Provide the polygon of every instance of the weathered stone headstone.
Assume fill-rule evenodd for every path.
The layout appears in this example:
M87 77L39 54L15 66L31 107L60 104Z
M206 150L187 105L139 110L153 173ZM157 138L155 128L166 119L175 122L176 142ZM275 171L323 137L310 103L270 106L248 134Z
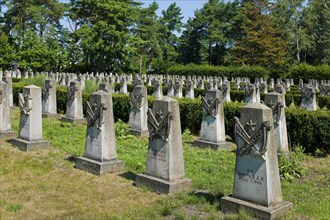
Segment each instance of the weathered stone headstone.
M203 115L200 134L200 139L193 142L195 146L203 148L222 149L229 149L232 147L232 143L226 141L224 117L223 97L220 91L215 89L206 91L205 97L202 97L202 109Z
M16 137L16 133L11 130L11 119L10 110L9 93L7 93L7 88L8 84L5 82L0 81L0 139L10 139Z
M245 102L248 103L253 103L257 102L256 90L256 86L252 84L248 83L246 83L245 87L244 85L245 97L246 95Z
M118 93L123 94L127 94L127 81L125 76L123 76L120 80L120 92Z
M316 111L317 109L316 96L316 92L314 87L307 85L303 85L305 86L301 87L301 95L302 99L301 103L301 107L304 108L309 111Z
M20 121L18 138L12 139L12 144L16 146L20 149L24 151L28 151L32 150L36 148L44 147L48 146L48 142L42 140L42 119L41 92L41 88L33 85L23 87L23 93L19 94Z
M219 90L221 91L223 99L223 101L227 102L231 102L230 93L230 83L226 82L228 83L222 83L224 84L220 85Z
M111 173L123 170L124 164L122 161L118 160L117 155L115 135L114 124L112 99L111 98L111 94L100 90L91 95L89 101L87 101L87 129L85 150L84 157L80 157L76 158L76 167L98 175L105 173Z
M6 93L10 94L9 95L9 101L10 107L11 107L15 106L13 104L13 97L12 82L12 78L8 76L4 76L2 79L2 81L6 82L7 84L7 89Z
M330 96L330 85L327 85L323 84L325 85L321 85L319 86L320 94L321 96L325 95Z
M155 79L152 82L153 88L154 86L154 91L153 96L156 98L154 99L159 99L163 97L162 83L161 80Z
M185 177L183 152L179 106L178 101L166 96L159 100L155 100L152 110L148 108L148 127L150 135L149 139L147 161L145 174L138 174L136 177L136 186L146 186L156 191L164 193L172 193L184 190L191 186L191 180L186 178Z
M267 82L265 81L263 83L262 81L259 85L260 91L261 92L265 94L268 93Z
M57 109L56 90L56 84L55 80L47 79L46 78L44 86L42 90L42 116L46 118L59 118L60 116L61 115L57 114Z
M147 117L148 102L147 93L147 88L143 85L141 84L134 87L132 92L130 95L130 103L131 107L129 117L129 123L128 121L129 128L128 128L130 133L137 136L148 136Z
M273 118L275 137L275 145L278 153L287 153L289 152L289 148L287 130L286 120L284 107L285 105L285 100L284 96L278 93L274 92L265 95L264 101L265 105L271 108L273 113Z
M221 198L221 208L223 212L238 212L239 209L244 209L248 211L259 219L273 219L285 213L292 207L292 203L286 202L282 200L282 196L279 173L276 147L274 138L273 117L272 110L263 104L257 103L252 103L243 107L241 111L241 119L235 118L235 141L237 145L236 159L234 181L233 192L232 196L226 196Z
M173 80L169 79L171 80L168 80L167 87L168 87L167 96L169 96L173 97L174 95L174 85Z
M194 81L192 80L187 80L186 85L186 89L185 98L194 99Z
M179 80L175 80L174 84L173 88L174 86L174 97L181 98L182 98L183 94L182 96L182 89L183 85L182 80L178 79Z
M66 111L66 116L61 118L61 121L73 123L85 123L86 121L83 116L82 94L82 91L80 87L80 83L77 81L73 81L69 83L71 84L68 88L67 98Z

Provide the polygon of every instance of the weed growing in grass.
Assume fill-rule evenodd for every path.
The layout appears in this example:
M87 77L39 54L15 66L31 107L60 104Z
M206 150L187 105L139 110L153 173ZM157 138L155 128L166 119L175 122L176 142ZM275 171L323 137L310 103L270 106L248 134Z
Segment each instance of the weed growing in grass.
M301 146L296 146L291 154L285 155L282 153L284 155L279 158L279 169L281 178L285 179L286 180L291 181L296 178L300 178L304 173L306 170L306 166L304 165L304 161L306 157L304 153L303 154L304 150Z
M6 209L7 211L12 212L16 212L20 210L23 206L20 204L9 204Z
M87 80L85 81L85 85L84 92L85 92L89 94L93 93L93 92L97 91L99 85L92 80Z
M132 138L133 136L128 133L128 125L126 123L119 119L116 123L115 130L116 139L120 139L118 140Z

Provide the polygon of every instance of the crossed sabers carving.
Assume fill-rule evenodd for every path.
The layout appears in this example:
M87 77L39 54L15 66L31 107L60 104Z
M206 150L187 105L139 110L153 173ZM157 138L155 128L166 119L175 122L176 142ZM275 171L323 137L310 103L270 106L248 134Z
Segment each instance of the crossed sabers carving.
M104 111L107 110L107 106L103 103L102 102L99 106L96 102L91 106L89 101L87 101L87 115L86 120L87 118L87 124L89 127L96 126L99 130L104 123Z
M171 120L173 120L174 116L172 112L169 112L164 116L161 110L154 115L151 109L148 109L147 113L148 119L148 128L150 135L149 137L151 141L152 140L155 138L160 137L164 142L168 138L171 126Z
M68 99L70 100L74 100L76 96L76 91L78 91L78 89L74 86L70 86L68 89Z
M268 149L268 133L271 129L271 126L269 121L265 121L260 127L258 130L255 130L255 125L257 125L251 121L245 125L247 125L250 131L250 132L247 131L240 122L238 118L234 117L235 121L235 125L234 129L235 133L235 138L236 140L238 136L239 137L244 141L245 145L245 146L240 149L237 149L236 154L242 156L243 154L247 154L251 152L251 150L254 154L263 156L264 154ZM262 144L259 148L257 145L257 141L258 141L261 140L261 144Z
M19 93L19 107L21 111L22 115L23 114L29 115L31 110L32 110L32 96L29 94L25 94Z
M202 109L203 115L210 115L214 117L215 119L218 112L218 105L220 104L220 100L218 98L213 101L211 100L206 100L205 97L202 97Z
M327 95L330 91L330 86L326 87L328 86L321 86L319 87L321 96L323 93L323 95Z
M266 105L271 108L273 113L273 121L274 123L278 123L280 119L284 105L282 102L278 102L276 105L271 101Z
M45 99L49 97L50 93L49 92L52 87L50 84L46 83L42 89L42 98Z
M308 90L304 88L302 88L301 91L302 94L304 98L306 98L310 103L312 101L314 94L313 92Z
M143 93L137 94L135 94L131 93L130 96L130 102L131 108L136 109L140 109L141 107L143 95Z

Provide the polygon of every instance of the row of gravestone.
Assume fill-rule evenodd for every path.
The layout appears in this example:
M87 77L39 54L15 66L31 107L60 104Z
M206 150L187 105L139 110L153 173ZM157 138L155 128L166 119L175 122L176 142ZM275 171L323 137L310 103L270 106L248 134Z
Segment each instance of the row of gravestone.
M289 210L292 204L282 200L277 156L275 127L277 119L285 111L277 110L284 108L279 97L284 97L275 93L276 99L269 97L271 106L278 106L273 110L262 103L250 103L242 108L240 119L236 118L235 131L235 142L237 146L233 191L232 195L221 198L221 209L225 212L231 212L243 208L250 210L253 214L260 218L271 219L283 214ZM146 167L145 173L136 175L136 186L145 186L164 193L172 193L186 189L191 186L191 180L185 178L182 141L179 104L177 100L165 96L155 101L152 109L148 109L146 115L149 138ZM117 158L116 143L114 127L112 99L111 92L99 90L91 95L87 105L87 132L84 156L76 159L76 167L97 174L121 171L125 164ZM31 150L38 147L47 146L47 142L42 140L42 93L39 87L32 85L23 88L23 92L19 94L20 121L18 138L11 139L11 143L23 150ZM219 90L210 89L203 98L203 121L206 125L201 129L207 129L211 125L210 131L221 128L220 122L221 104L221 98ZM6 121L7 129L1 132L1 137L7 136L12 133L10 127L10 108L8 94L2 92L0 107L1 121ZM68 94L72 97L76 96L77 90L73 89ZM7 84L1 81L1 91L5 91ZM133 93L134 101L137 97ZM133 107L139 103L132 103ZM279 111L276 115L273 111ZM145 86L141 85L141 89Z
M174 77L159 75L143 75L141 78L137 77L134 80L132 75L106 75L102 73L94 75L92 74L81 74L55 73L42 73L54 80L63 86L70 87L70 83L73 81L80 81L80 89L85 89L85 80L93 80L97 83L107 82L114 92L114 82L120 82L120 88L119 92L123 94L128 94L127 85L133 83L136 85L141 82L154 87L154 97L159 98L163 96L163 92L162 88L163 84L168 87L167 96L179 98L183 97L183 85L186 85L186 93L184 97L194 99L194 88L199 88L207 90L212 89L218 89L220 90L225 101L231 101L230 94L230 83L226 77L219 77L173 76ZM286 94L286 91L290 91L291 85L293 85L293 79L287 79L277 79L276 84L274 84L274 79L269 79L269 84L262 78L256 78L253 85L248 78L233 77L232 80L236 89L240 89L244 91L246 96L245 103L260 102L260 92L268 93L268 86L275 91L281 94ZM300 106L308 110L317 110L316 94L318 91L322 95L330 95L330 81L321 80L320 85L317 80L309 80L308 84L304 84L301 79L299 82L298 88L301 92L302 101ZM7 82L11 88L11 76L16 75L12 72L6 71L3 80ZM11 95L11 104L13 103L12 96L12 90L8 89Z

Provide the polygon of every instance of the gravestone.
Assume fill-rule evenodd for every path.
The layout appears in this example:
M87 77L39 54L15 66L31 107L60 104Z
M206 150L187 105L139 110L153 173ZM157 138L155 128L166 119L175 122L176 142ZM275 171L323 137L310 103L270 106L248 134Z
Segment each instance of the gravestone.
M45 118L60 118L60 116L61 115L57 114L57 109L56 90L56 84L55 80L47 79L46 78L44 86L42 90L42 116Z
M244 87L245 95L246 96L245 99L245 103L253 103L257 102L256 90L256 86L252 84L248 83L246 83Z
M174 95L174 85L173 80L169 79L171 80L168 80L167 86L168 86L167 96L169 96L173 97Z
M223 101L227 102L231 102L230 93L230 83L226 82L228 83L222 83L224 84L220 85L219 90L221 91L223 99Z
M302 100L301 103L301 107L304 108L309 111L316 111L317 109L316 96L316 92L314 87L307 85L303 85L305 86L301 87L301 96Z
M15 137L16 137L16 133L11 130L11 119L10 110L9 93L7 93L7 88L8 84L5 82L0 81L0 139L11 139Z
M13 97L12 82L12 78L5 74L6 75L2 78L2 82L3 81L7 83L7 89L6 93L10 94L9 95L9 101L10 107L13 107L14 106L13 101Z
M319 87L320 93L321 96L325 95L330 96L330 85L322 84L324 85L320 85Z
M194 99L194 81L192 80L187 80L186 85L186 89L185 98Z
M243 107L241 111L241 119L235 118L235 141L237 145L235 169L233 192L232 196L226 196L221 198L221 208L223 212L237 212L241 209L244 209L259 219L274 219L284 214L292 207L292 203L283 201L282 197L278 164L277 155L274 137L273 118L272 110L263 104L257 103L251 103Z
M289 148L287 130L286 120L284 106L285 100L284 96L278 93L274 92L265 95L264 101L265 105L271 108L273 113L273 118L275 137L275 145L278 153L285 153L285 154L289 152Z
M153 96L156 98L154 99L159 99L163 97L162 83L161 80L157 79L154 79L152 82L152 83L154 87L154 91Z
M111 173L123 170L125 164L117 158L116 141L115 136L113 112L113 106L111 96L111 94L100 90L90 95L90 101L87 101L87 129L85 149L84 156L76 158L76 168L84 170L99 175L106 173Z
M106 92L110 94L112 94L112 90L113 92L111 85L108 83L103 83L99 84L99 86L98 90L101 90Z
M66 116L61 118L61 121L65 122L76 123L85 123L86 121L83 116L82 94L82 91L80 87L80 83L77 81L72 81L71 83L70 81L70 85L68 88L67 98L66 111Z
M128 129L131 134L138 136L148 136L147 117L148 102L147 93L147 88L143 85L141 84L134 87L132 92L130 95L130 106L131 106L128 123L129 127Z
M127 81L125 76L123 76L122 78L121 76L120 83L120 92L118 93L123 94L127 94Z
M138 174L136 177L136 186L145 186L159 192L168 194L187 189L191 186L191 180L186 178L185 177L183 151L181 129L179 103L174 99L166 96L161 99L154 101L153 109L148 109L148 127L150 135L149 138L148 150L145 174Z
M264 81L259 84L260 85L259 89L260 87L260 92L265 94L268 93L267 83L268 82Z
M11 142L13 145L24 151L28 151L32 150L36 148L44 147L48 146L48 142L42 140L42 119L41 88L33 85L23 87L23 93L19 93L20 122L19 127L19 133L18 138L13 139Z
M205 97L202 97L202 110L203 116L201 125L200 138L199 140L194 141L194 146L203 148L222 149L229 149L232 147L232 143L226 141L224 117L223 97L220 91L215 89L206 91Z
M269 88L272 89L274 89L274 78L270 78L269 84Z
M182 80L178 79L179 80L175 80L173 87L174 87L174 97L181 98L182 98L182 87L183 85Z

